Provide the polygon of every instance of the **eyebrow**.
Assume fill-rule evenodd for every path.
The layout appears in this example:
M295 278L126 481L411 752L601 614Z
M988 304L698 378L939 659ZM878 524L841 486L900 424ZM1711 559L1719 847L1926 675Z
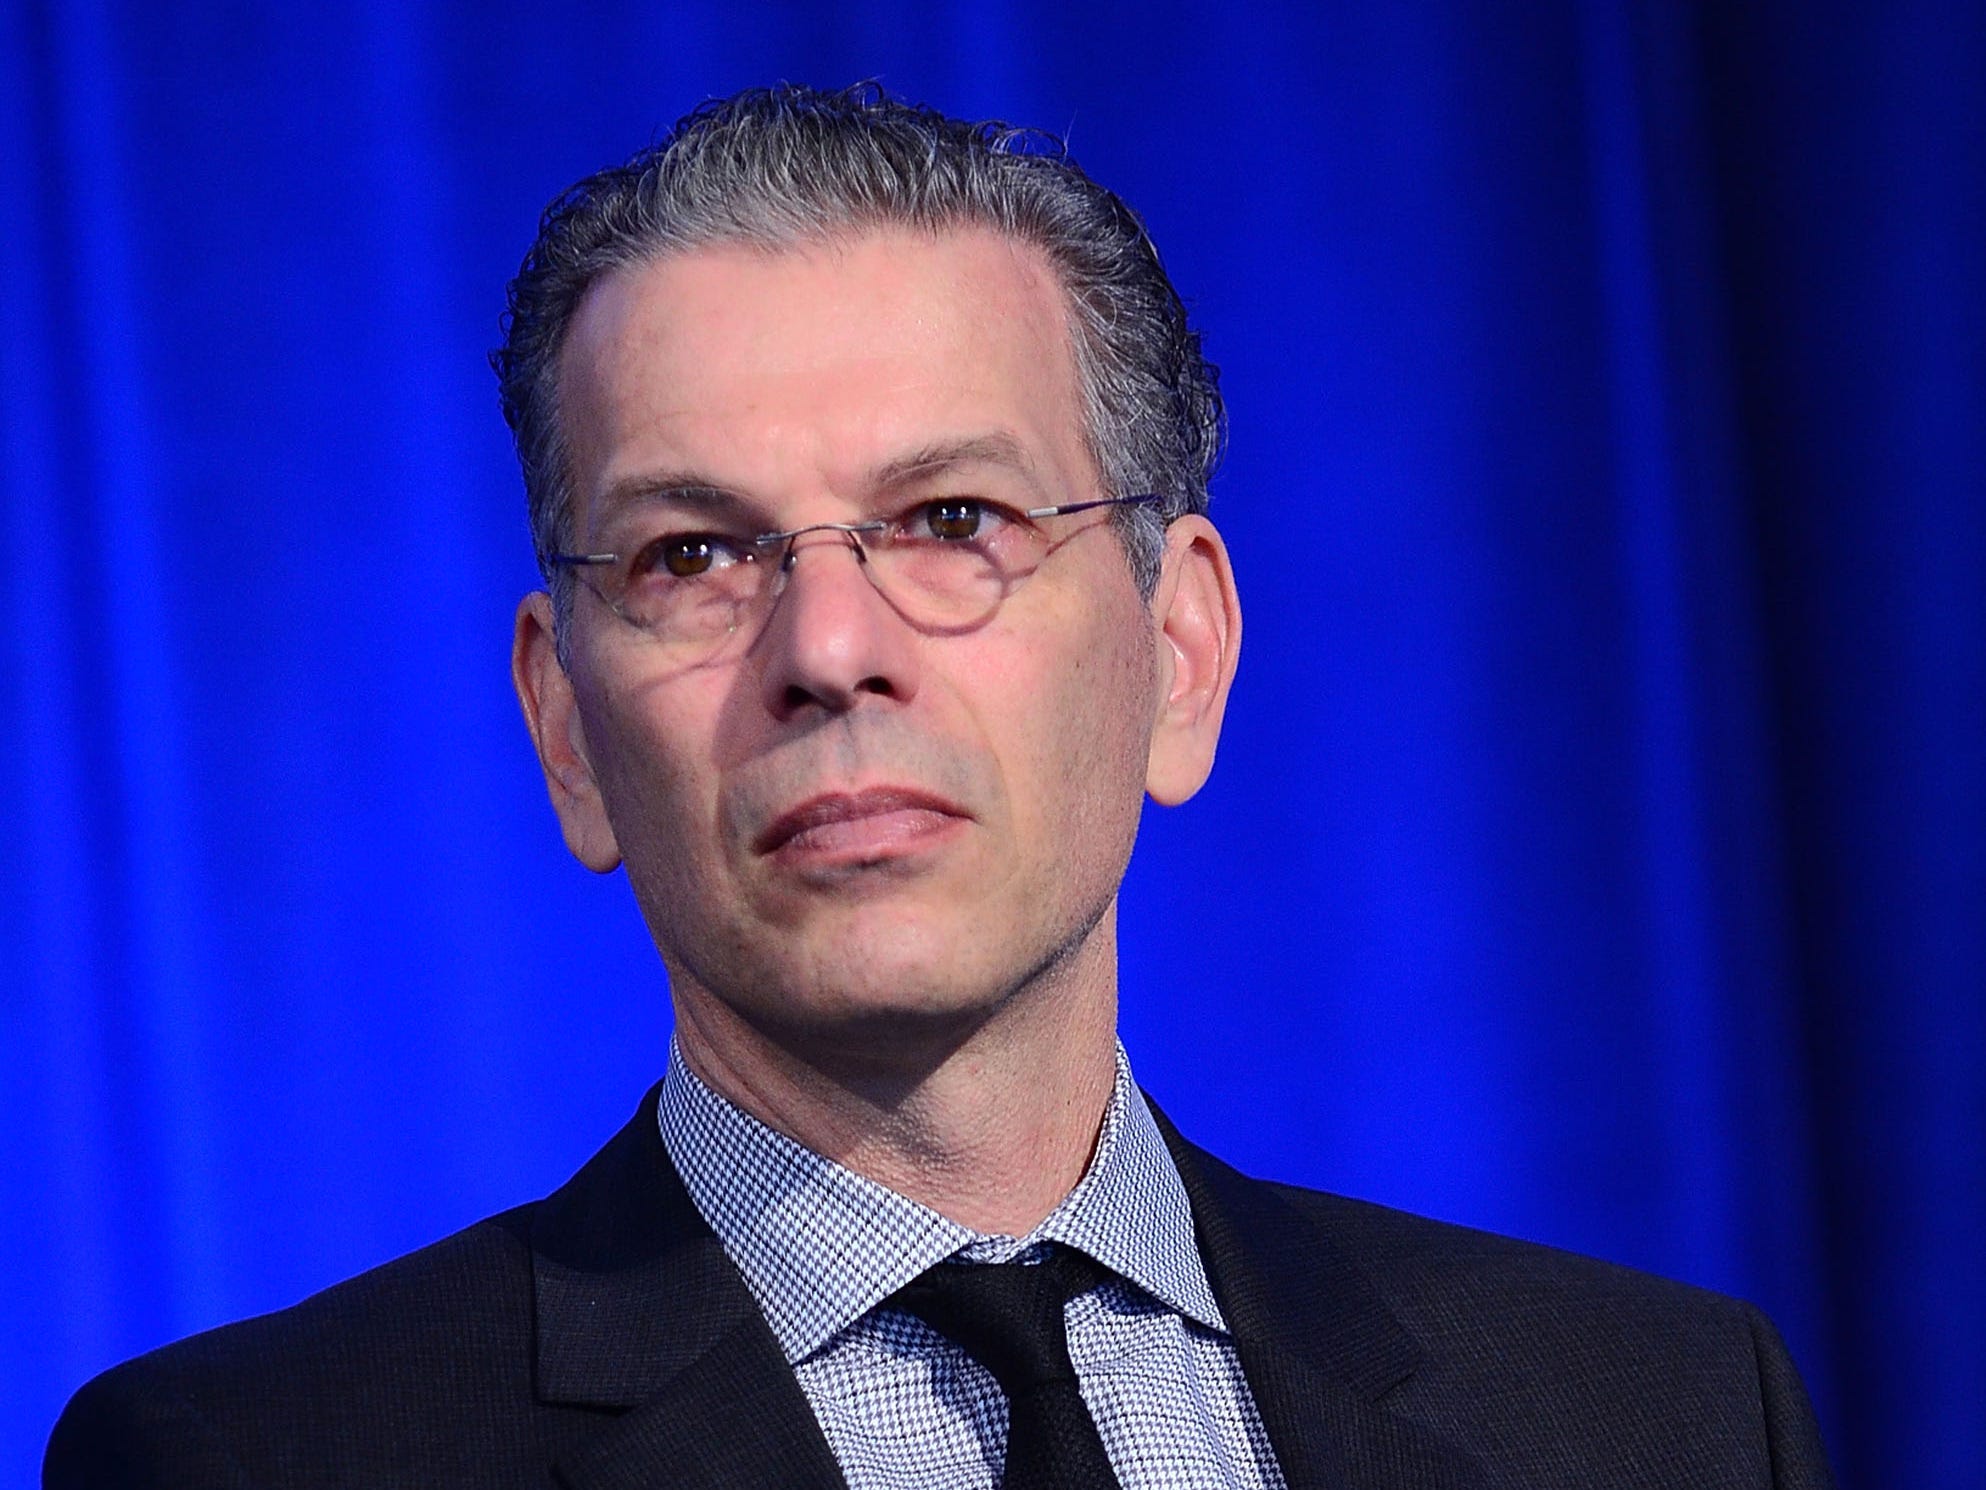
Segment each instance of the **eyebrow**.
M981 435L931 443L913 452L886 462L872 473L871 481L878 490L888 490L915 480L942 474L958 466L980 464L1003 466L1031 479L1035 473L1034 463L1023 445L1011 435L1002 430Z
M635 505L669 504L708 514L748 516L764 514L752 499L696 472L660 472L631 475L614 481L593 505L600 518L608 520Z
M701 473L690 471L665 471L628 475L610 484L595 503L595 511L606 519L636 505L666 504L709 515L734 517L746 522L770 522L770 515L759 501ZM1032 481L1036 466L1019 440L1001 430L980 435L936 441L885 462L871 471L866 484L876 491L885 492L965 466L983 464L1005 467Z

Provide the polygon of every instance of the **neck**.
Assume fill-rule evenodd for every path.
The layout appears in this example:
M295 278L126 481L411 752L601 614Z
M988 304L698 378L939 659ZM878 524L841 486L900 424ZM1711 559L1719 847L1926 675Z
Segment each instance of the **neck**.
M777 1131L821 1154L976 1231L1019 1236L1031 1230L1074 1188L1090 1161L1115 1074L1114 947L1099 948L1103 967L1082 967L1083 956L1001 1000L988 1015L939 1028L904 1017L879 1039L876 1033L766 1032L705 990L676 985L677 1043L690 1068L712 1089ZM878 1062L879 1045L891 1055Z

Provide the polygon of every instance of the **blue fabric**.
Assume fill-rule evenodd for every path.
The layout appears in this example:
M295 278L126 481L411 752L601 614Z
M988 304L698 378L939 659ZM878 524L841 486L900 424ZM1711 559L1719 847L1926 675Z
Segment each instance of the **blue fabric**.
M0 496L11 604L0 663L0 997L3 1003L0 1481L23 1482L63 1396L102 1365L180 1333L277 1304L555 1183L592 1150L664 1061L663 979L625 889L565 860L504 677L510 606L532 579L517 482L485 367L502 289L544 200L711 93L782 77L834 84L869 74L951 110L1069 129L1079 157L1145 212L1224 369L1236 438L1216 496L1249 606L1244 668L1214 784L1187 809L1150 814L1123 903L1125 1038L1142 1078L1189 1134L1248 1168L1582 1249L1754 1297L1785 1326L1849 1485L1979 1483L1986 1469L1986 590L1986 13L1975 3L1729 6L1648 0L1249 6L892 3L547 7L500 0L292 7L25 0L0 8Z

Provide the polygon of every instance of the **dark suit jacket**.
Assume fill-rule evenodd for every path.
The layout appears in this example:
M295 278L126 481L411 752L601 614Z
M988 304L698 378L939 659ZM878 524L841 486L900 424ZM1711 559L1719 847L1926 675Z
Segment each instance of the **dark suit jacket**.
M184 1340L114 1369L82 1388L55 1427L44 1470L48 1487L495 1487L563 1485L572 1490L841 1485L840 1474L792 1373L739 1276L693 1207L659 1140L652 1102L561 1190L278 1312ZM1265 1425L1292 1490L1398 1487L1815 1487L1831 1483L1800 1382L1769 1323L1748 1305L1580 1257L1452 1227L1354 1201L1249 1179L1185 1142L1161 1119L1189 1192L1207 1268Z

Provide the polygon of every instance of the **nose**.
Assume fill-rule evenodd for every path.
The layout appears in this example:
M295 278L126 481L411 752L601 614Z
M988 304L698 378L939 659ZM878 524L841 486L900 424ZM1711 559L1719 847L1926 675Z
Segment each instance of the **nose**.
M916 693L919 661L916 635L876 586L859 534L843 528L804 529L789 539L772 613L759 640L767 708L777 717L788 718L814 708L836 716L869 699L886 698L906 703Z

